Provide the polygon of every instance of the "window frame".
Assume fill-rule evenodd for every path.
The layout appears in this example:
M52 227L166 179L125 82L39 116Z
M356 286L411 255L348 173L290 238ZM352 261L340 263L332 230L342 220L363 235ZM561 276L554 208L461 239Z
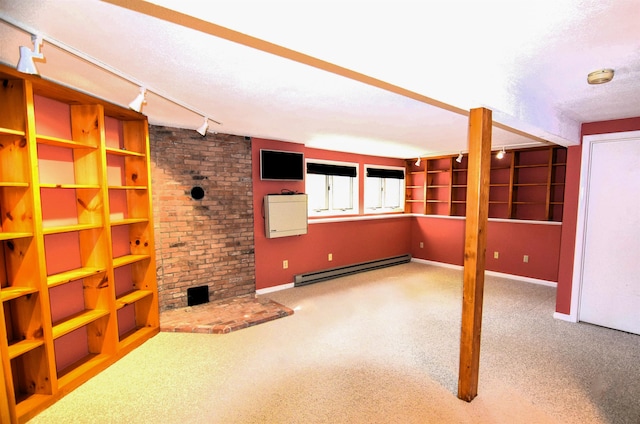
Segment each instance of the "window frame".
M360 163L309 158L305 158L305 193L309 196L308 215L310 218L319 217L329 217L351 215L360 215L359 189ZM352 185L351 190L351 201L353 205L352 209L343 210L331 208L331 200L328 200L329 209L320 211L317 211L312 208L311 196L308 189L308 181L307 164L312 163L328 165L343 166L351 167L355 168L356 173L355 177L350 177ZM324 175L328 179L334 177L331 175ZM329 197L330 193L327 190L324 195ZM323 174L312 174L315 175L321 175Z
M385 165L365 164L364 167L364 194L363 205L365 214L374 214L397 213L405 211L406 174L406 167ZM384 206L384 196L382 200L382 206L374 208L368 207L368 200L367 196L370 191L368 188L372 181L376 180L382 185L381 189L384 190L386 183L386 181L391 179L401 180L401 184L398 195L399 206L394 208ZM373 177L368 177L367 174L369 168L386 169L390 170L403 171L404 179Z

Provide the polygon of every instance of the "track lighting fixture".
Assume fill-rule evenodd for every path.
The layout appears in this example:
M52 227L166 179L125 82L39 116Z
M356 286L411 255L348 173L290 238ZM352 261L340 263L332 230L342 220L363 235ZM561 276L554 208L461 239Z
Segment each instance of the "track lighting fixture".
M504 147L502 147L502 149L496 154L496 158L499 159L503 159L506 153Z
M34 59L44 60L44 55L40 50L42 43L42 37L37 35L32 35L31 38L34 46L33 51L28 48L30 47L22 46L19 47L20 55L19 61L17 65L16 69L20 72L28 74L39 75L39 73L35 65Z
M129 102L129 108L137 112L141 112L142 108L142 107L146 102L145 96L146 94L146 88L142 87L140 87L140 92L136 97L130 104Z
M463 159L463 155L461 151L456 159L456 162L459 163L461 163Z
M206 117L205 116L203 124L196 130L199 134L203 136L203 137L206 136L208 128L209 128L208 118Z
M421 161L421 157L420 159L419 157L415 163L415 166L420 166Z
M605 69L602 69L589 73L587 77L588 84L601 84L610 82L614 76L614 70L609 68Z

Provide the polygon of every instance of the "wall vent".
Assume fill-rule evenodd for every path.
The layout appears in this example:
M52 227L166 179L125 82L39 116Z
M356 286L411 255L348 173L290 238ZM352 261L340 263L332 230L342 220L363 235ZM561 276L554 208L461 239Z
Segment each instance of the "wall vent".
M411 259L411 254L406 254L404 255L398 256L371 261L340 267L302 274L296 275L294 277L294 286L300 286L340 277L356 273L397 265L409 262Z

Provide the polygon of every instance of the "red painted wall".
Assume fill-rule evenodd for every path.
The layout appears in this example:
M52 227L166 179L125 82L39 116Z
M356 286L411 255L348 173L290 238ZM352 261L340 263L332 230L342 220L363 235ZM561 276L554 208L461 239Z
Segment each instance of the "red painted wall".
M549 281L557 281L561 232L561 226L556 224L540 224L517 222L489 221L487 233L487 246L486 269L492 271ZM412 219L411 255L416 258L462 266L464 258L464 242L465 220L444 217L420 216ZM523 263L523 255L529 255L529 263ZM494 251L499 252L499 259L494 258ZM425 246L420 249L420 242Z
M362 183L359 190L360 200L360 220L336 222L320 222L316 219L309 224L307 235L269 239L265 237L263 199L266 194L277 194L287 190L304 193L304 182L277 182L260 180L260 164L259 153L260 149L268 149L303 152L306 158L321 159L359 163L359 175L363 175L365 164L372 164L394 166L404 166L403 160L335 152L309 148L301 144L253 138L252 143L252 161L254 204L254 226L256 273L256 289L263 289L293 282L296 274L341 266L409 253L410 249L411 217L400 215L383 219L368 219L362 214L364 190ZM282 268L283 259L289 262L288 270ZM333 261L328 261L328 253L333 254Z
M570 314L571 298L573 287L573 276L578 203L580 183L581 161L582 150L581 146L575 146L568 149L567 167L565 191L565 205L563 217L563 228L562 235L556 304L556 312L564 314ZM581 133L582 137L589 135L640 130L640 117L588 123L583 123Z

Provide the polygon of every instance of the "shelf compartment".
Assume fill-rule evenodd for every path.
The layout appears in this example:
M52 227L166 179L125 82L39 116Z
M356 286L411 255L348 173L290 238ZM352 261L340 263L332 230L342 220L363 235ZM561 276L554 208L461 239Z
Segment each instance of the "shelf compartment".
M48 367L43 342L39 341L39 346L29 346L30 348L10 360L11 368L11 375L13 382L13 388L15 397L17 417L20 417L30 408L42 401L46 399L46 396L51 394L51 379L49 378Z
M61 337L85 326L110 314L108 310L85 310L74 315L61 322L57 323L53 325L53 338L56 339Z
M0 188L0 232L13 233L25 233L33 231L33 219L31 191L28 186L4 186Z
M49 288L50 288L73 281L96 275L105 272L105 268L86 267L82 267L84 268L75 269L48 276L47 279L47 284Z
M41 183L40 186L41 188L52 189L100 189L100 186L96 184L59 184L45 183Z

